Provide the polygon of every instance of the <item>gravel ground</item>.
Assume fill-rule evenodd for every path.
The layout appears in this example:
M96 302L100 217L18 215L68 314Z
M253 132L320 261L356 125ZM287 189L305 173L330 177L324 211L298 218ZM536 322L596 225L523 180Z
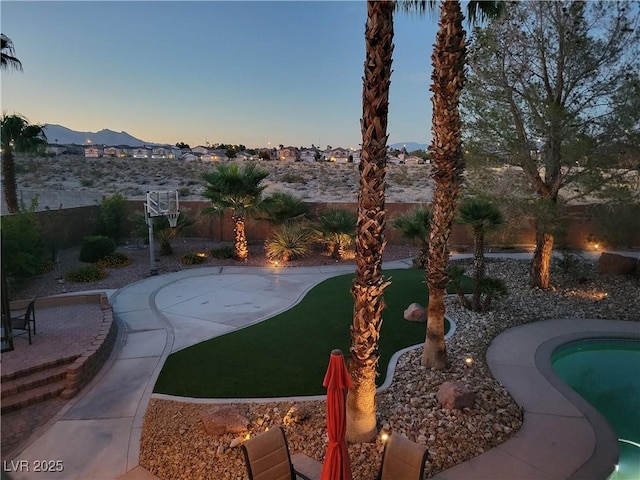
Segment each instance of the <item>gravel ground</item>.
M411 439L429 447L429 460L426 471L431 476L473 457L507 440L521 427L521 410L500 384L493 379L484 360L486 351L493 338L509 327L540 320L559 318L598 318L614 320L640 321L640 281L626 277L599 277L594 264L585 261L568 273L553 271L554 290L543 291L529 286L528 261L487 259L487 274L505 279L510 295L494 302L492 312L474 313L461 307L456 297L447 298L447 313L457 324L456 334L447 342L450 369L438 372L420 366L421 348L405 354L399 360L392 386L377 397L378 426L381 430L402 433ZM284 426L291 452L303 452L321 462L326 451L325 403L320 401L230 404L249 420L248 432L213 436L206 433L200 418L214 406L152 399L146 413L141 441L140 464L163 480L180 478L201 479L246 479L247 475L239 445L246 435L255 435L269 427ZM20 298L56 293L101 288L118 288L149 275L148 249L126 246L119 249L133 258L133 264L126 268L109 270L110 276L102 282L91 284L59 283L60 274L77 267L77 249L61 252L59 270L43 275L19 290ZM374 443L350 444L349 451L355 480L374 478L378 471L383 444L378 438ZM448 411L440 408L436 399L437 388L444 382L456 380L466 383L477 395L474 408ZM160 274L186 268L176 258L187 251L207 251L219 245L212 242L181 240L175 242L175 256L160 257L159 268ZM414 247L388 246L385 260L407 259L417 251ZM329 264L336 262L317 252L294 265ZM253 247L247 265L267 265L258 245ZM209 260L205 265L238 265L234 260ZM466 367L464 360L469 355L475 359L472 368ZM298 411L297 419L291 421L291 409ZM462 262L469 269L470 263Z

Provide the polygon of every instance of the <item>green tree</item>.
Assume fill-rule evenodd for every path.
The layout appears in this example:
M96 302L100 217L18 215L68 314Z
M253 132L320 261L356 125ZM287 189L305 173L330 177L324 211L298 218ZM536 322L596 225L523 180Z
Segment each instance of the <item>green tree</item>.
M276 192L264 198L260 206L260 210L256 217L260 219L265 220L278 225L293 221L298 221L304 219L309 212L309 206L299 198L287 192Z
M484 258L484 246L485 234L503 224L503 217L499 209L491 202L485 199L479 198L467 198L461 202L459 210L458 221L463 224L470 226L473 232L474 240L474 251L473 270L474 284L472 302L471 306L474 311L480 311L482 307L481 303L482 285L484 278L485 267Z
M19 211L19 207L17 199L17 188L15 172L15 162L13 153L25 153L36 152L41 149L46 145L46 138L42 126L35 124L30 124L26 118L17 114L12 115L3 115L0 121L0 134L2 149L2 164L3 188L8 211L11 213L15 213Z
M431 220L431 211L429 207L419 206L412 210L396 217L392 222L392 226L400 232L402 236L410 240L418 240L420 243L420 250L417 259L414 260L414 268L426 269L428 261L429 239L429 227Z
M536 246L531 266L532 283L540 288L550 288L550 264L556 229L565 204L588 194L603 194L607 183L624 183L628 170L616 170L610 167L620 166L620 157L612 163L612 152L619 151L621 146L632 144L637 135L640 119L637 59L640 52L640 32L637 5L630 2L513 2L504 20L477 31L470 50L469 82L463 102L468 145L481 154L520 167L534 195L531 200L536 216Z
M14 69L19 71L23 70L21 61L15 56L14 48L13 43L9 37L4 34L0 34L0 68L5 69Z
M99 207L99 213L94 230L96 235L103 235L108 237L118 244L122 239L124 231L124 225L127 215L127 200L122 194L116 193L109 197L104 198Z
M260 184L270 173L260 169L253 163L245 164L241 166L236 163L218 163L214 170L203 174L202 178L207 182L203 196L211 200L213 206L202 211L206 214L210 214L227 209L231 209L234 228L234 254L237 259L242 260L247 259L249 252L245 229L246 216L257 211L262 198L262 193L266 186Z
M177 148L182 149L190 149L190 145L183 142L177 142L176 145Z

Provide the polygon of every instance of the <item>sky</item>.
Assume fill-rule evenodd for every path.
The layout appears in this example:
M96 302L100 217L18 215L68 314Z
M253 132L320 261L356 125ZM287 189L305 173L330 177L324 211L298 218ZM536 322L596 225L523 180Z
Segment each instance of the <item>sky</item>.
M366 18L366 1L121 1L0 1L0 29L14 42L15 56L22 61L24 72L1 71L1 103L3 113L24 115L31 123L59 124L77 131L95 132L104 128L128 133L147 142L174 144L181 141L193 146L209 143L242 144L250 148L282 145L359 148L361 136L363 62L365 58L364 29ZM430 61L437 25L434 15L417 16L400 12L395 15L394 53L389 116L389 144L408 142L429 143L431 136Z

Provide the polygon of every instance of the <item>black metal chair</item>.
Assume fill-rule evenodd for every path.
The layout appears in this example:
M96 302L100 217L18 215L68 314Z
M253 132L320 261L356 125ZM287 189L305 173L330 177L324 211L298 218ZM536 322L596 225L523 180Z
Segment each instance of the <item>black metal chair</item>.
M35 297L26 304L26 307L24 313L14 316L12 315L11 319L12 337L21 336L28 336L28 340L30 345L32 344L32 330L31 326L33 323L33 334L36 335L35 310ZM14 302L11 307L12 311L21 309L19 305L25 302ZM25 332L23 333L16 334L12 332L19 330Z

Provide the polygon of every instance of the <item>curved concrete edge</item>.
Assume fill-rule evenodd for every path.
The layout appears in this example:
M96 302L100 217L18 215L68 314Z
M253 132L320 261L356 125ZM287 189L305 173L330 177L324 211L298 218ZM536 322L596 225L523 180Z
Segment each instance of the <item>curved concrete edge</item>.
M512 438L494 448L470 460L438 474L434 478L442 480L507 478L512 479L560 479L601 480L613 472L618 456L617 439L610 427L600 414L569 387L552 371L551 358L554 351L561 346L576 340L595 338L640 338L640 323L627 321L584 319L560 319L536 322L511 328L503 332L494 339L487 352L487 362L494 378L502 384L523 410L523 426Z

